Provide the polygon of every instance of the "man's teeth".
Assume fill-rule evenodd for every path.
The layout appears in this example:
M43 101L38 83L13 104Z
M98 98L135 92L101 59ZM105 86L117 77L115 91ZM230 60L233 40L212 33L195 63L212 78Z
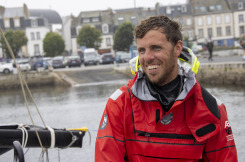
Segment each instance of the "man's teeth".
M151 65L153 66L148 66L148 70L153 70L158 68L158 65Z

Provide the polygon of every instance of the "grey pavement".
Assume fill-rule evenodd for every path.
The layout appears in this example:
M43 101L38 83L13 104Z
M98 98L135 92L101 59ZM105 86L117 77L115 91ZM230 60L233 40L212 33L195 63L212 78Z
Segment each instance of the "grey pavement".
M245 63L245 61L243 61L242 56L240 55L222 56L216 56L218 55L214 56L213 57L213 61L210 61L208 60L208 56L197 56L197 60L198 59L200 63L210 63L225 62L223 63L232 62L243 62Z
M244 62L245 64L245 60L243 60L243 51L241 49L237 49L235 50L218 51L213 51L213 61L209 61L208 58L209 56L208 51L203 52L196 55L200 63L210 63L225 62L223 63L230 62Z

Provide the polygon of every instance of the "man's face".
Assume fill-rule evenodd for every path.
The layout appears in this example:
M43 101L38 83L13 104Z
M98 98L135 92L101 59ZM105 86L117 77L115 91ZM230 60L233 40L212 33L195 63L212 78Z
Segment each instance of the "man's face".
M139 60L142 68L144 72L152 83L161 86L166 84L175 79L178 73L178 69L177 60L180 53L182 49L183 45L182 41L180 41L174 46L168 41L167 40L165 34L162 33L158 30L151 30L146 33L144 37L140 39L137 39L137 47L139 55Z

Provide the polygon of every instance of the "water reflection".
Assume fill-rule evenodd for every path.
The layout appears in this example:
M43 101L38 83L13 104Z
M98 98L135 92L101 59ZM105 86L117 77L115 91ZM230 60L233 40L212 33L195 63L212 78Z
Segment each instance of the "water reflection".
M66 162L75 162L79 161L94 162L94 144L97 132L98 125L106 103L110 95L117 89L123 85L126 84L127 80L114 81L99 83L84 84L69 88L57 87L48 87L32 89L31 90L46 124L52 127L59 128L77 128L87 126L91 132L92 138L92 143L89 147L88 140L89 142L88 136L85 136L84 145L83 149L75 148L62 150L60 156L61 161ZM245 111L244 107L245 103L245 89L242 87L225 87L208 85L204 85L208 90L212 94L225 103L230 121L234 134L239 156L239 161L245 161L245 149L244 145L245 141L245 130L244 125ZM0 124L11 123L17 123L31 124L31 122L26 109L23 96L20 90L15 91L5 91L0 93L0 108L1 112L0 115ZM41 150L39 149L30 149L26 155L26 161L38 161ZM33 104L29 102L30 109L36 124L38 125L42 125L42 123L36 112ZM52 149L49 151L50 161L58 161L57 149ZM13 152L11 151L8 153L0 156L0 161L9 161L13 159Z

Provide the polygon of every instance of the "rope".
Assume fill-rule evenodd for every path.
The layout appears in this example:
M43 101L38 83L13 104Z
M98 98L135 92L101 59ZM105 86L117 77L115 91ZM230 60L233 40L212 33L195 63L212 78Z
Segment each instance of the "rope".
M47 128L50 132L51 138L51 142L49 143L51 143L49 148L54 148L55 146L55 134L54 129L48 126L47 127Z
M30 95L32 100L35 105L39 115L42 120L43 123L45 127L46 127L46 126L41 116L40 112L39 112L34 100L28 87L28 86L23 78L19 65L18 67L17 64L15 57L11 48L3 32L1 27L0 26L0 31L5 42L11 55L11 56L13 59L18 71L18 75L20 82L22 90L22 91L24 98L27 110L28 110L28 113L30 118L35 131L39 142L43 152L45 151L44 149L40 138L35 125L30 112L30 108L29 108L26 95L24 87L25 84L26 89L28 90L29 94ZM24 81L24 85L23 84Z
M18 124L18 128L16 129L20 129L22 132L22 144L21 144L23 148L25 148L28 140L28 133L24 125L22 124Z

